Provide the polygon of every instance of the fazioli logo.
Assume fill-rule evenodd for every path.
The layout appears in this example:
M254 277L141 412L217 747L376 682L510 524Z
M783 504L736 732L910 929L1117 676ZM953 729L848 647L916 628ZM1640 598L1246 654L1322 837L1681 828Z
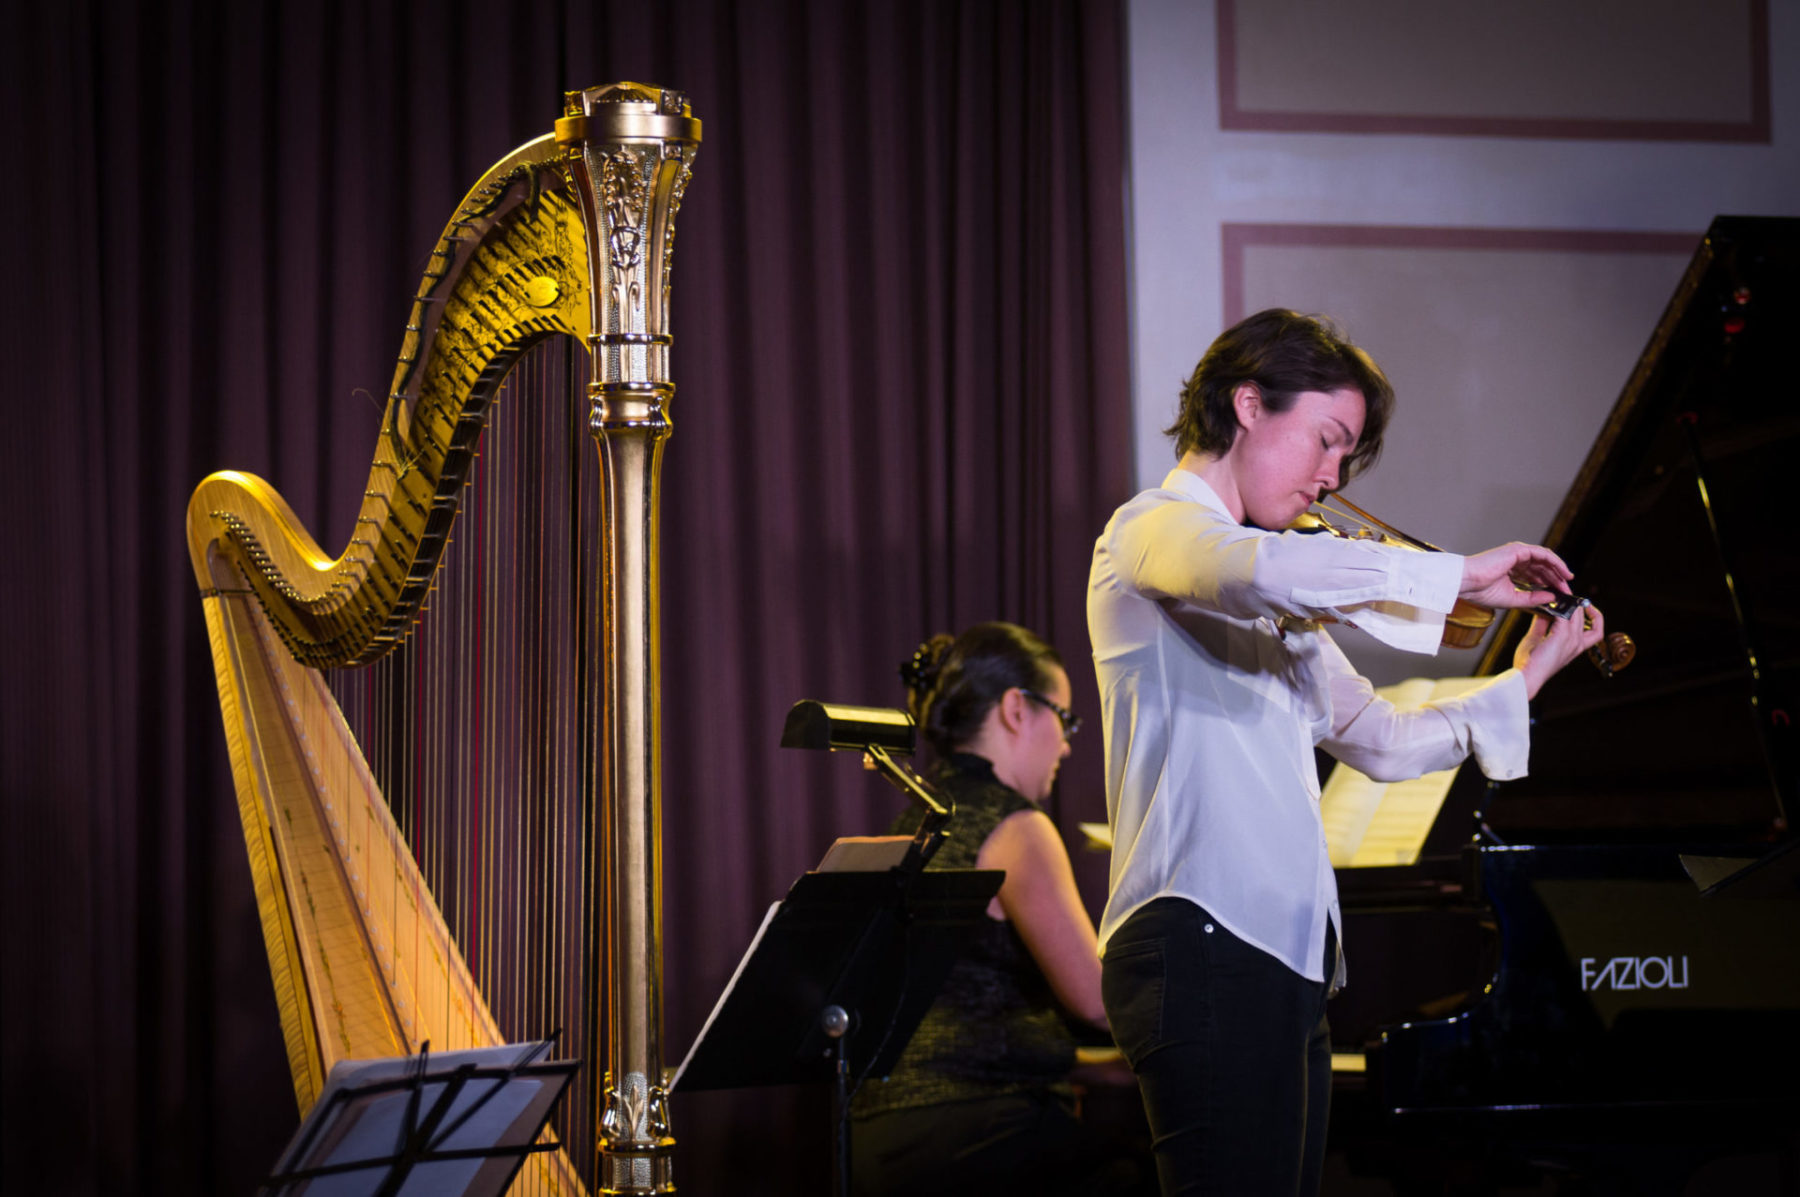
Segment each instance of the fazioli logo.
M1616 990L1661 989L1683 989L1688 987L1688 958L1684 956L1614 957L1603 961L1596 958L1580 958L1581 986L1585 992L1604 988Z

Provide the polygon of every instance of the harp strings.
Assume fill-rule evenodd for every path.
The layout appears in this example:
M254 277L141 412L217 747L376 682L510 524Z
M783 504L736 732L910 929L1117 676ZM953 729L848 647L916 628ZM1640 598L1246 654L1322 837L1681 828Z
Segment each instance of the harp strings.
M601 1030L596 854L600 836L587 795L597 794L598 651L600 493L581 384L586 353L570 338L552 338L524 354L497 392L435 585L407 643L368 668L333 671L328 681L502 1037L512 1043L562 1032L555 1055L581 1059L582 1068L551 1124L586 1182L595 1181ZM449 1028L462 1020L454 993L419 994L423 1025ZM396 894L392 911L375 911L375 922L403 926L405 895ZM460 1046L433 1038L434 1052Z

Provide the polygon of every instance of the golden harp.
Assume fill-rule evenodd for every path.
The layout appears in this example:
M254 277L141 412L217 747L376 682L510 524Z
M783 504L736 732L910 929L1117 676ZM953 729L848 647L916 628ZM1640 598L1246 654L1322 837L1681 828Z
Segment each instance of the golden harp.
M236 790L298 1103L306 1111L335 1061L495 1045L562 1032L559 1050L584 1066L553 1127L562 1149L530 1156L512 1191L654 1193L673 1188L661 1045L658 543L660 451L669 431L668 319L673 228L702 129L678 92L621 83L572 93L555 131L506 156L471 189L440 238L413 305L354 533L340 556L327 556L276 491L258 477L225 471L205 478L190 501L186 531L207 620ZM598 445L598 466L575 448L584 422Z

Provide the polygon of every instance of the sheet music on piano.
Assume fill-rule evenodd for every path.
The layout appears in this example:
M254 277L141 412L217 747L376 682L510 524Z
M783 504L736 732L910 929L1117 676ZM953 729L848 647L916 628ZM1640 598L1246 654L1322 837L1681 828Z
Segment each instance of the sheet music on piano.
M1460 767L1438 771L1410 781L1382 784L1340 762L1335 766L1321 793L1321 815L1333 868L1415 865ZM1456 677L1440 679L1417 678L1376 689L1377 695L1403 710L1415 708L1435 699L1455 697L1489 681L1480 677ZM1089 850L1110 851L1113 839L1107 823L1083 822L1078 825Z
M1333 868L1415 865L1459 769L1442 770L1405 782L1379 783L1340 761L1329 776L1321 794L1321 815ZM1456 697L1490 680L1471 676L1440 679L1416 678L1376 689L1376 694L1401 710L1416 708L1434 699Z

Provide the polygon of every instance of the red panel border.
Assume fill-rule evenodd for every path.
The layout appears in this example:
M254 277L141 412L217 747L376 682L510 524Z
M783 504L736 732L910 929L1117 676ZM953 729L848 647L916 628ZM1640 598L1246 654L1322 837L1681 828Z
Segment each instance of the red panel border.
M1542 251L1570 253L1648 253L1692 255L1704 237L1704 232L1693 233L1407 226L1229 223L1221 224L1223 321L1228 328L1249 314L1245 310L1245 252L1251 246Z
M1767 0L1749 0L1751 23L1747 65L1751 82L1751 116L1746 122L1650 121L1585 118L1538 118L1443 116L1365 113L1280 112L1239 108L1237 101L1237 59L1236 0L1216 0L1217 50L1216 74L1219 88L1220 128L1233 131L1308 132L1367 134L1390 133L1423 135L1559 139L1681 141L1770 144L1771 140L1770 74Z

